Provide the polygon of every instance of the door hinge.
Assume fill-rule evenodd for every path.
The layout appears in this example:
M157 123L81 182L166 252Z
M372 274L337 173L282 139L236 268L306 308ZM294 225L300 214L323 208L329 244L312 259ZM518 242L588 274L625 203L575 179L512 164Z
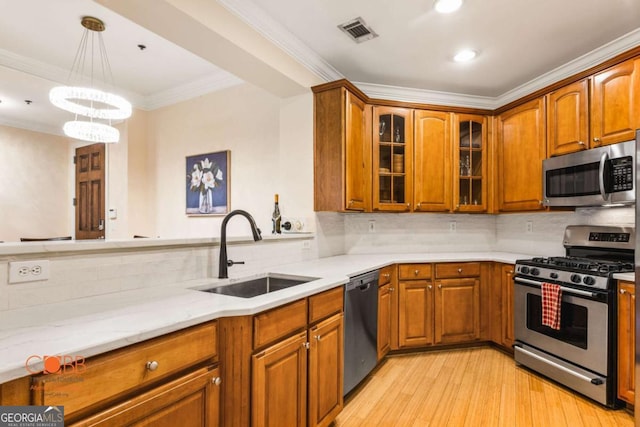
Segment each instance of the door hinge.
M77 205L77 199L75 197L72 199L72 203L74 207L75 206Z
M73 164L76 164L77 155L76 157L74 154L73 159Z

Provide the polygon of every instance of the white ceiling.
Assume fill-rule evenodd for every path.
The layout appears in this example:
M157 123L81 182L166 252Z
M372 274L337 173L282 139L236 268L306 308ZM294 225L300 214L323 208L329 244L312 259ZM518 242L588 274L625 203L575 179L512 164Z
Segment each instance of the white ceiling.
M87 14L102 19L107 27L103 35L115 83L137 108L153 109L246 80L284 97L292 92L273 76L279 74L294 82L301 92L311 84L347 77L372 96L414 100L447 100L461 105L495 107L529 91L591 66L627 49L640 45L640 0L466 0L461 10L451 15L440 15L432 10L432 0L207 0L0 0L0 123L56 133L69 117L49 106L48 91L56 82L65 83L83 30L79 19ZM359 15L379 34L378 38L356 45L336 26ZM479 51L478 59L465 65L452 62L452 55L463 46ZM295 80L296 66L305 69L313 78ZM34 101L31 105L24 104L25 98ZM142 52L136 45L147 45ZM228 44L221 46L218 36Z

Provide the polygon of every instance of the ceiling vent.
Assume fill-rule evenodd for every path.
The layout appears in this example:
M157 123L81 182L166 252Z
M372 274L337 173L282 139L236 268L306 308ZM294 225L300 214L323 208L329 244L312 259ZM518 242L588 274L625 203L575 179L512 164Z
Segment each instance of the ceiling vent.
M354 19L337 26L357 43L360 43L374 38L378 36L365 22L360 16Z

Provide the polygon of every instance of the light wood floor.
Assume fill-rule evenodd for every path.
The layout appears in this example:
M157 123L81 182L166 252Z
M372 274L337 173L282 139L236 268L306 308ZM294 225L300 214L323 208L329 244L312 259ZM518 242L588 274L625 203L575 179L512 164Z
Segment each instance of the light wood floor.
M469 348L389 357L346 401L344 409L335 422L335 427L372 426L413 426L417 427L486 426L558 427L633 426L633 415L625 410L609 410L521 367L516 367L512 357L490 347Z

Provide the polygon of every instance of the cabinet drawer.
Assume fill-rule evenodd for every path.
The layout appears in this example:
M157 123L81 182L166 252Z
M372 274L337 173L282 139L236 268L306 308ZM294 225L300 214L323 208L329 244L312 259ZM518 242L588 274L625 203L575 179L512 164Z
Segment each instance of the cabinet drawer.
M381 269L380 268L379 277L379 287L380 287L387 284L391 282L393 277L393 272L395 267L396 266L392 265L391 266L387 266Z
M312 324L329 316L343 311L344 288L341 285L340 287L309 297L309 305L308 309L309 313L309 324Z
M435 265L435 276L437 279L444 278L471 277L480 276L480 263L474 262L470 262L468 263L444 263Z
M254 344L254 350L296 331L307 327L307 299L303 299L284 306L256 315L253 320Z
M431 279L432 264L403 264L398 266L398 275L400 280L425 279Z
M34 378L34 405L65 405L65 417L85 408L106 402L123 394L155 382L170 375L202 362L214 360L217 356L217 322L194 327L85 360L84 368L79 364L73 372L65 375L55 374L40 375ZM153 371L147 364L155 361L157 365Z

